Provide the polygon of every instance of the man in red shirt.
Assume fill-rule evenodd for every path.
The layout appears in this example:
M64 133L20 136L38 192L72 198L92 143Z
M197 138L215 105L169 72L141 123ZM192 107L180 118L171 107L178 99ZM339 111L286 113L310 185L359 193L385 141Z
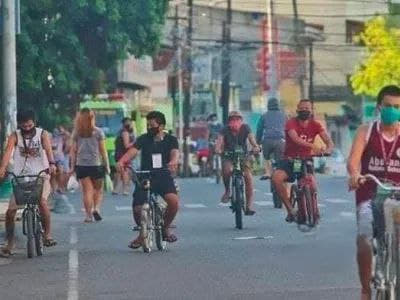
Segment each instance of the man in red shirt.
M286 186L286 182L294 182L295 178L293 172L293 158L307 158L323 152L330 153L334 146L331 139L321 124L316 121L312 118L312 101L304 99L299 102L297 109L297 117L288 120L285 127L286 144L285 146L284 159L279 162L272 178L274 185L288 212L286 220L288 222L293 222L295 218L296 213L290 203L290 198ZM325 151L319 146L314 145L314 141L317 135L319 135L327 147Z

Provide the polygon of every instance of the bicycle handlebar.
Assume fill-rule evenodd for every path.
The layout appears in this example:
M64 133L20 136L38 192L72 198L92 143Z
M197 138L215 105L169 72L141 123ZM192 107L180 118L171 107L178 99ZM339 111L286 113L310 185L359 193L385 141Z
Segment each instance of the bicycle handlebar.
M364 179L369 180L370 180L374 181L378 186L385 190L390 191L400 191L400 186L389 186L384 184L375 176L371 174L367 174L365 175L358 180L360 181Z

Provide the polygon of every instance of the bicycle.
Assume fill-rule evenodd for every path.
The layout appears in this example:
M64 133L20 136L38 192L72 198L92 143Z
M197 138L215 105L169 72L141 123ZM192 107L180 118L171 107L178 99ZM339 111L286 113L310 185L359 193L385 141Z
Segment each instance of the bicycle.
M151 173L164 171L165 173L170 171L166 169L159 169L152 171L134 171L132 178L136 184L146 191L146 197L142 206L140 223L139 228L140 236L143 237L143 241L142 248L145 253L150 253L153 247L154 241L159 251L163 251L166 250L166 241L163 240L163 233L165 229L164 224L164 217L167 207L167 203L151 190Z
M242 164L246 154L242 148L237 148L233 151L227 151L223 154L228 157L232 160L233 166L233 171L230 180L230 186L231 196L230 194L231 206L232 211L235 215L235 222L236 228L241 230L243 227L243 214L246 210L246 200L245 193L244 176L242 168Z
M297 208L297 216L296 220L299 230L304 231L312 230L319 222L320 217L318 205L318 201L317 186L314 175L314 166L312 158L318 156L311 156L307 158L298 158L292 159L294 176L296 181L291 187L290 192L290 201L293 208ZM323 154L323 156L329 156L329 154ZM306 228L305 228L301 225L306 225Z
M39 207L39 203L41 199L43 189L44 179L41 175L48 172L44 170L37 175L27 175L17 176L11 172L7 172L7 175L11 175L12 179L12 183L15 200L18 206L24 206L22 214L22 225L23 233L27 238L27 257L32 259L35 247L37 257L38 256L42 256L44 251L42 222Z
M400 207L400 186L395 186L385 185L377 178L371 174L363 175L363 179L374 181L378 187L377 197L372 200L373 220L373 230L374 234L372 243L373 247L373 256L374 254L372 273L372 282L376 291L376 300L389 300L400 299Z
M274 208L281 209L282 207L282 201L278 194L271 178L270 183L270 191L272 195L273 205L274 203ZM276 164L277 164L275 160L273 158L271 161L272 169L275 170L276 168Z

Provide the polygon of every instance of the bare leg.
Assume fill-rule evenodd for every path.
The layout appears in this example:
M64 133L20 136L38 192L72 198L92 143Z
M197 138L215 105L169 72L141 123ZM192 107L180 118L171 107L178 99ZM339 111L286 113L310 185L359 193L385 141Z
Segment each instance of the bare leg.
M264 167L264 176L271 177L272 172L272 168L271 161L269 160L265 160Z
M281 170L276 170L273 175L272 177L273 183L277 192L288 212L288 214L291 214L293 209L290 202L290 199L286 183L288 176L285 171Z
M229 161L224 161L223 164L222 169L223 183L224 181L225 192L222 198L222 202L227 202L228 198L229 200L230 190L230 180L232 173L232 163Z
M130 171L126 170L124 170L121 175L123 184L123 194L125 195L129 195L130 190L129 190L131 185L130 184L131 180Z
M5 248L6 249L10 251L14 248L15 242L15 217L17 210L18 209L8 209L6 213L5 227L6 231L6 236L7 244Z
M93 187L94 189L93 198L93 202L94 210L98 212L100 212L101 206L103 199L103 179L99 179L95 180L92 180Z
M254 195L253 186L253 180L251 172L247 167L244 172L244 178L246 187L245 192L246 190L247 208L246 206L247 210L251 210L253 206L253 193Z
M361 295L361 300L371 300L371 291L370 284L371 280L372 264L372 248L370 243L367 238L363 236L359 236L357 239L357 260L359 269L359 273L360 281L362 286Z
M86 217L87 221L92 219L92 213L94 202L94 188L91 179L87 177L88 178L81 179L80 181L82 188L83 198L84 208L85 206Z
M168 204L164 220L165 229L165 233L168 237L170 234L170 226L175 218L179 208L179 199L178 195L173 193L169 193L164 196L164 199L167 203Z
M47 239L51 238L51 214L47 204L47 199L43 199L42 197L40 204L39 205L40 213L42 218L42 222L44 229L44 238Z

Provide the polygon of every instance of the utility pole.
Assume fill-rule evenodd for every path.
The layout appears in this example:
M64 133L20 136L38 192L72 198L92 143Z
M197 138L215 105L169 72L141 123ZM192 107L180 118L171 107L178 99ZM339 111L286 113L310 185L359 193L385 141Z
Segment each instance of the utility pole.
M223 115L223 123L226 124L228 119L229 112L230 96L230 89L231 67L231 35L232 13L232 6L231 0L227 0L227 8L226 21L223 22L223 47L221 63L222 86L221 93L221 103Z
M269 72L269 84L270 88L268 94L269 97L277 98L278 83L277 80L277 67L276 46L274 43L274 37L275 37L273 28L274 26L274 13L273 0L267 0L267 22L269 42L268 49L268 56L270 61ZM268 102L268 97L266 97L266 102L265 104L267 108Z
M192 85L192 42L193 20L193 0L188 0L188 25L186 47L186 61L185 65L186 73L184 108L184 156L183 164L184 168L184 175L189 177L189 151L188 138L190 134L190 125L191 107Z
M314 99L314 69L313 50L313 43L311 40L309 47L309 94L309 98L312 102Z
M178 51L179 35L178 33L179 29L179 16L178 5L175 5L175 14L173 18L174 22L174 26L172 31L173 33L173 48L175 56L174 63L174 70L173 75L171 78L171 95L173 100L174 112L173 125L174 123L174 129L176 129L176 124L177 126L175 111L176 113L176 108L179 104L178 103L179 99L178 101L179 94L177 97L178 83L178 76L179 69L177 55Z
M295 36L294 39L295 47L295 51L296 55L300 56L302 53L299 42L299 38L300 30L298 12L298 7L297 0L292 0L293 12L293 20L294 32ZM304 93L304 88L303 81L301 77L299 77L298 80L301 90L301 94L303 97Z
M2 32L2 62L3 66L2 75L2 105L1 109L2 113L2 122L1 126L2 142L4 143L6 134L7 136L17 128L16 120L17 104L16 79L16 27L15 0L2 0L3 31ZM3 143L1 147L3 150Z

